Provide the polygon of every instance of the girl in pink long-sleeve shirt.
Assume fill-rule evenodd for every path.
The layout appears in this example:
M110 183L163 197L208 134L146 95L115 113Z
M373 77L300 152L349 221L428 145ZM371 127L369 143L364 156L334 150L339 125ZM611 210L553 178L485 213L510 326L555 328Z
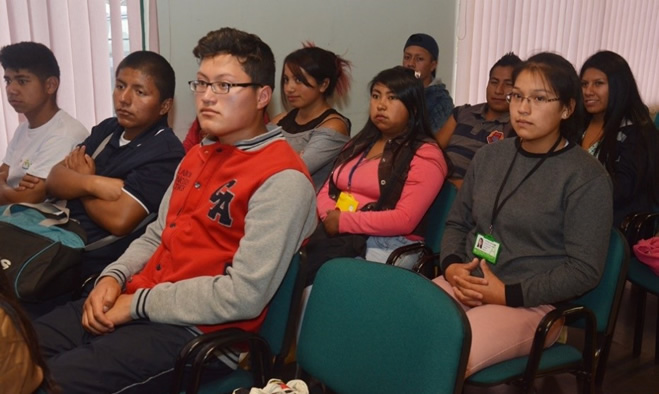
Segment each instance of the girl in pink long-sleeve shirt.
M318 212L325 230L331 236L342 234L363 234L368 236L365 259L384 262L394 248L422 239L424 229L419 226L425 214L441 187L448 171L448 167L441 150L435 142L428 124L423 97L423 87L412 71L399 66L381 72L371 81L370 116L362 131L347 143L337 160L329 179L319 191L317 199Z

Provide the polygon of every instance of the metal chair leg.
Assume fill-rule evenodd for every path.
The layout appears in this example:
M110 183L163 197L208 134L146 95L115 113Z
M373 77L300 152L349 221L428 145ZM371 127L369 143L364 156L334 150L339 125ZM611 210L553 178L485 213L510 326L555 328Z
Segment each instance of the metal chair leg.
M595 386L600 387L602 386L606 369L607 362L609 356L613 338L613 334L603 339L603 342L597 362L594 373L595 373L593 381L594 379Z
M657 317L655 331L655 364L659 364L659 298L657 301L657 314L656 312Z
M646 295L646 291L638 286L634 285L633 284L633 288L635 288L638 295L638 298L636 302L637 307L636 310L636 318L634 331L633 350L633 357L639 357L641 352L642 343L645 319Z

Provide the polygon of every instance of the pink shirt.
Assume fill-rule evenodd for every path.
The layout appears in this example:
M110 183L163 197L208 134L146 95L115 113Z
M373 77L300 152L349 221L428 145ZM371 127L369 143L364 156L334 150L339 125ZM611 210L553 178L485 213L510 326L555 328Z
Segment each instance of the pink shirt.
M447 174L447 165L440 149L435 144L423 144L417 151L410 164L410 169L398 203L394 209L383 211L372 211L342 212L339 219L339 232L371 235L376 236L395 236L402 235L412 240L418 240L420 237L411 234L421 220L438 193ZM361 160L352 177L351 192L353 196L359 203L360 208L369 203L377 200L380 194L378 178L378 167L381 159ZM343 191L347 191L349 174L358 161L360 155L334 171L333 177L338 188ZM318 213L322 221L326 218L326 211L335 209L335 201L330 198L328 193L329 185L326 181L318 194L317 201Z

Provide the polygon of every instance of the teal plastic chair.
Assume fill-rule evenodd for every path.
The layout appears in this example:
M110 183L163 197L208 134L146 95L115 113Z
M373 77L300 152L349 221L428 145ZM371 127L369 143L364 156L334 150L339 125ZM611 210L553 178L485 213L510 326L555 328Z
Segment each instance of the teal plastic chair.
M428 219L426 233L423 242L416 243L400 247L393 252L389 257L386 263L389 265L396 265L397 261L402 257L414 253L420 253L420 257L414 270L421 273L430 278L438 276L439 272L439 255L446 222L450 211L458 191L455 185L449 181L445 181L440 191L430 207L426 215Z
M488 386L509 383L519 384L523 392L532 393L534 378L561 373L569 372L576 374L583 393L594 393L595 385L602 382L624 286L629 260L629 247L621 232L614 228L611 233L605 270L599 284L593 289L568 304L561 305L546 315L538 326L529 357L519 357L496 364L477 372L469 377L466 383L471 385ZM570 345L557 343L547 349L543 349L546 336L554 322L566 318L566 325L585 330L583 350Z
M264 322L258 334L249 333L239 329L229 329L199 336L191 341L182 349L176 362L174 382L171 393L178 394L182 391L185 374L189 376L186 393L212 393L217 394L230 393L237 388L264 387L268 379L279 375L295 334L295 323L301 304L301 296L305 281L306 272L303 266L301 253L297 252L293 257L287 273L269 305L269 309ZM212 361L217 353L236 344L248 344L250 354L250 371L239 368L231 374L214 379L205 377L203 385L201 383L202 374L208 369L207 364Z
M398 267L351 258L340 258L328 261L319 270L307 304L297 346L297 360L301 377L309 382L308 374L335 392L343 394L461 393L471 339L470 327L463 310L439 287L421 275Z
M659 277L646 265L641 262L632 254L627 278L632 284L633 289L637 296L633 303L636 307L636 315L634 333L633 348L632 353L634 357L639 357L641 352L644 325L647 293L649 293L659 297ZM627 238L628 243L632 246L636 244L639 240L649 238L656 234L659 229L659 212L647 212L630 215L626 218L621 226ZM656 311L657 324L655 334L655 364L659 364L659 302Z

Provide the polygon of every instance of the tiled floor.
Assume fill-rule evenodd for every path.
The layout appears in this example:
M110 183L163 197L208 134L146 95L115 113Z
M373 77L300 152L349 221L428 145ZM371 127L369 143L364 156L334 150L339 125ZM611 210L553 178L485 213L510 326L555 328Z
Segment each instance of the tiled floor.
M655 325L656 323L657 297L648 294L646 308L646 318L644 331L642 352L640 358L632 358L632 350L635 310L629 284L627 284L621 306L603 385L597 389L600 394L659 394L659 365L654 364ZM566 374L537 380L535 386L538 394L557 394L578 393L575 376ZM469 387L464 390L464 394L504 394L515 393L515 388L503 385L489 388L481 388Z

